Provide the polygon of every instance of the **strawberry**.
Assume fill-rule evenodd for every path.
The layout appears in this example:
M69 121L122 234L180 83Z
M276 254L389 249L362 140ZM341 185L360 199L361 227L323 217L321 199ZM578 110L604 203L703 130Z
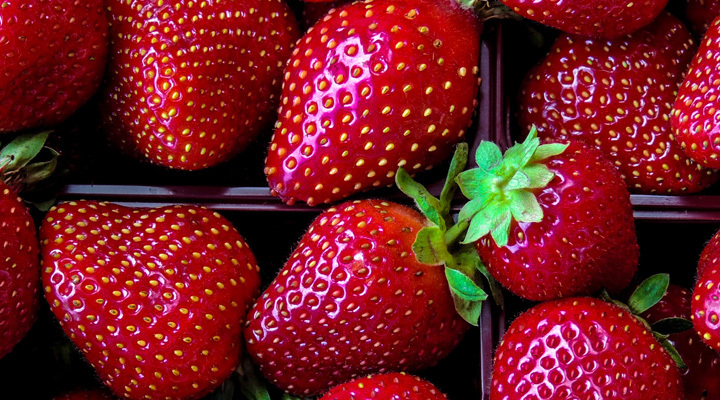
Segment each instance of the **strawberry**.
M496 144L482 141L476 156L479 167L459 174L458 180L461 190L470 200L460 211L458 224L469 224L464 243L475 242L481 258L494 278L517 295L535 301L590 294L603 288L616 292L627 286L637 270L639 254L629 194L618 172L599 150L579 141L541 145L533 128L523 144L517 144L506 152L504 158Z
M461 140L470 124L477 101L480 22L474 14L452 0L372 0L365 2L358 2L336 9L318 23L298 42L286 70L278 119L266 161L265 171L272 193L290 205L299 199L310 205L334 202L357 192L392 184L396 168L405 166L413 174L430 168L450 156L453 145Z
M691 317L695 330L702 340L709 346L716 351L720 352L720 268L716 264L704 271L697 282L693 291L691 307L692 312Z
M303 4L301 23L305 30L307 30L320 20L332 9L348 3L351 1L349 0L334 0L330 1L308 1Z
M102 95L101 105L104 125L114 143L130 154L170 168L196 170L209 167L233 157L272 122L279 95L281 74L292 46L299 36L295 19L289 7L281 0L218 1L198 3L188 0L175 0L155 2L112 0L107 2L110 19L111 45L107 86Z
M614 304L590 297L575 297L542 303L521 314L509 327L496 351L493 370L490 400L571 399L677 400L684 399L679 370L670 355L653 336L650 330L627 310Z
M101 83L106 62L108 42L107 34L108 28L101 0L78 1L74 0L5 0L0 9L0 132L9 132L57 124L67 118L90 99Z
M606 157L615 164L632 192L641 193L679 194L699 192L717 181L718 175L712 170L704 169L685 155L680 146L673 138L668 118L672 110L676 92L695 47L691 34L679 20L664 11L650 26L634 34L613 40L597 39L563 35L556 41L548 55L529 72L524 81L520 97L520 122L527 129L536 124L539 138L575 139L582 140L601 149Z
M670 334L668 339L673 345L688 368L681 370L685 396L685 400L720 400L720 355L705 345L691 328L690 330ZM690 291L680 286L671 284L666 293L660 301L640 316L655 326L671 318L691 319L691 303L692 299Z
M711 168L720 168L720 139L715 119L715 112L718 105L717 99L718 91L717 81L720 77L720 72L716 70L717 60L720 56L720 17L714 20L708 29L692 61L681 86L671 114L671 125L676 139L688 156L702 165Z
M706 271L713 269L713 267L720 264L720 230L713 235L710 241L706 244L701 253L698 264L697 271L697 276L702 277Z
M390 373L386 374L380 374L357 379L335 387L320 398L320 400L371 400L377 398L399 400L445 400L448 398L443 394L431 383L418 377L409 375L402 373Z
M689 20L694 31L700 35L704 35L713 19L718 16L720 16L720 1L716 0L687 0L686 10L686 18Z
M114 399L104 392L96 390L77 390L58 396L54 397L53 400L110 400Z
M414 258L412 245L421 229L427 226L425 220L417 211L395 203L378 200L357 200L329 208L314 220L284 267L250 310L245 332L247 350L269 381L285 391L304 396L319 394L336 385L365 374L400 370L412 371L433 365L453 350L469 326L456 313L443 269L422 264Z
M119 397L133 399L196 399L208 393L229 376L239 363L241 328L247 309L259 291L259 273L253 254L229 221L220 215L207 209L186 205L170 206L152 209L133 209L114 204L90 201L61 203L48 212L40 228L43 282L46 300L68 336L83 353L105 384Z
M611 39L620 37L634 32L647 25L662 12L668 0L644 0L640 1L624 0L619 1L601 0L584 0L564 1L546 0L501 0L504 4L518 14L524 17L572 34Z

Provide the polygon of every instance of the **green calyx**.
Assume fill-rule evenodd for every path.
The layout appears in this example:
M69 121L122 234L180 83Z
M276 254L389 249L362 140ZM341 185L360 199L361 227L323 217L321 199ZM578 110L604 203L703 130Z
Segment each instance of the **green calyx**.
M22 134L0 149L0 179L18 192L33 188L53 175L57 166L58 152L44 145L51 131L42 131L42 132Z
M611 298L607 292L603 291L600 297L604 300L619 306L627 310L631 313L651 331L656 339L665 349L679 368L682 369L688 368L679 354L672 344L668 339L670 334L682 332L693 328L692 322L686 319L673 317L664 319L657 321L651 325L643 318L638 315L644 313L659 302L667 292L670 282L669 274L656 274L646 279L633 291L628 300L627 304Z
M469 224L463 243L473 243L489 233L499 247L505 246L508 242L511 221L524 222L540 222L543 217L543 212L533 191L546 187L555 176L544 163L546 159L562 153L567 148L567 144L554 144L540 145L536 130L534 126L525 141L510 148L503 155L497 145L491 142L482 142L476 151L476 160L478 167L459 174L456 179L463 194L470 200L460 211L458 223Z
M413 250L418 261L431 266L444 266L447 280L458 312L466 321L474 326L478 325L483 302L488 296L483 288L482 277L484 276L490 283L491 292L497 303L502 304L499 286L489 274L472 244L458 244L460 238L467 228L467 224L456 224L450 213L451 203L457 189L456 178L464 169L468 159L468 147L466 143L461 143L457 147L449 168L448 176L439 198L434 197L427 189L412 179L403 168L398 169L396 176L396 183L399 189L414 200L418 208L432 224L420 230L413 245Z

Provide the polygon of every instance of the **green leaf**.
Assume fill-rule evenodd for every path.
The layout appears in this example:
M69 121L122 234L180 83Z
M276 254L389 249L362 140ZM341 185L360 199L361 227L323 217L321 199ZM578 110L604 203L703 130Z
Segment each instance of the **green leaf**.
M478 213L474 215L470 221L468 229L465 237L461 243L471 243L475 242L492 231L492 220L488 217L486 209L481 209Z
M441 228L434 226L422 228L418 233L415 241L412 246L414 252L417 260L423 264L432 265L442 265L453 257L448 251L444 236L445 232Z
M492 192L494 188L494 181L498 180L498 177L490 173L479 168L474 168L461 173L456 177L456 181L464 196L469 199L473 199L489 192Z
M514 170L518 170L524 167L531 159L539 146L539 140L531 130L531 134L527 137L523 143L517 144L506 151L504 157L504 164L513 169Z
M543 211L539 204L535 195L526 191L516 191L509 194L510 200L509 207L514 219L519 222L540 222L543 218Z
M661 334L666 335L683 332L693 328L693 324L690 320L683 318L672 317L659 320L652 324L652 330Z
M240 391L247 400L271 400L269 393L266 387L259 377L254 365L248 356L243 356L240 364L237 369L240 382Z
M669 288L670 279L668 274L657 274L648 278L640 284L630 297L628 301L628 305L631 311L635 314L640 314L646 311L660 301Z
M546 159L563 153L567 148L570 144L554 143L548 144L540 145L533 156L530 162L536 162L541 161Z
M455 308L459 315L467 322L473 326L478 326L480 317L482 311L483 301L473 301L464 299L457 295L455 292L451 291L451 294L454 302Z
M524 189L530 186L531 180L522 170L518 170L513 176L510 180L505 186L505 191L507 192L515 190Z
M543 164L529 164L521 170L524 174L528 176L530 183L527 187L529 189L539 189L544 188L551 182L555 175L553 172L551 172L547 166Z
M484 276L487 282L490 289L490 292L495 302L500 308L504 309L504 297L502 287L499 283L490 273L482 262L479 262L476 266L477 270ZM475 250L474 247L473 245L473 250Z
M509 240L509 232L512 219L512 214L508 208L506 211L500 214L496 214L492 219L492 224L493 226L490 233L497 246L501 247L506 246Z
M455 294L463 299L470 301L481 301L486 299L487 295L484 290L480 287L469 277L460 271L450 268L446 268L445 271L446 277L451 289Z
M463 142L457 145L456 149L450 164L447 177L440 195L440 204L441 216L449 215L450 206L458 186L456 179L460 173L464 170L468 159L468 144Z
M399 189L414 200L417 206L424 215L435 225L445 229L445 220L443 216L439 200L430 194L428 190L422 185L414 180L400 167L396 174L396 184Z
M674 360L679 369L683 370L688 368L680 355L671 343L666 339L660 339L659 341L663 347L667 350L672 359Z
M502 161L503 157L500 148L494 143L487 141L482 141L479 145L476 151L475 157L478 167L486 171L490 171L499 165Z
M58 161L59 152L46 147L45 149L49 152L51 156L49 160L28 164L24 169L24 175L23 184L27 187L33 187L37 184L46 180L55 173Z
M484 193L479 196L466 203L461 209L458 215L458 220L470 221L477 213L488 205L492 198L491 193Z
M31 133L20 135L0 150L0 168L5 172L19 169L28 164L42 149L50 131L45 131L37 133Z

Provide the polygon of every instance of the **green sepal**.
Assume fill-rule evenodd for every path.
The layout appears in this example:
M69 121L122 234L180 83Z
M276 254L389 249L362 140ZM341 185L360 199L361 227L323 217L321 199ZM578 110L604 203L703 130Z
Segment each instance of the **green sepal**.
M450 287L456 310L461 317L467 322L474 326L478 326L480 314L482 310L482 303L488 296L481 286L480 276L478 276L479 268L482 263L477 252L472 246L461 246L453 255L452 261L446 264L445 273Z
M684 318L674 317L669 317L657 321L651 325L652 330L661 334L666 335L674 334L683 332L693 328L693 323L689 320Z
M57 167L59 154L56 150L45 147L50 156L48 160L27 164L23 169L23 185L27 187L33 187L42 182L50 178L55 172Z
M670 278L668 274L656 274L646 279L637 287L628 300L628 306L633 313L638 315L641 314L649 309L660 301L667 291L670 282Z
M240 364L236 369L240 383L240 390L245 399L250 400L270 400L270 395L265 385L259 376L254 365L248 356L244 355Z
M506 246L509 240L509 233L512 221L534 223L542 221L543 213L536 196L537 190L544 188L551 182L555 175L543 162L549 157L555 156L568 149L566 144L555 144L541 145L537 135L537 131L534 126L525 140L507 150L503 156L499 157L500 150L493 143L481 144L475 156L479 167L459 174L456 180L462 192L469 200L460 211L459 219L470 223L463 243L472 243L489 234L498 246Z
M448 262L448 260L452 259L452 255L448 252L447 245L445 241L445 233L443 229L437 226L423 227L418 233L415 241L412 246L413 251L418 261L424 264L431 265L442 265Z
M680 370L684 370L687 369L687 366L682 358L670 341L663 337L656 337L659 342L665 349L669 354Z
M396 174L396 185L400 190L414 200L417 206L424 215L434 224L444 229L445 227L445 220L443 216L439 200L430 194L428 190L418 182L414 181L404 169L399 168Z
M445 271L446 277L453 293L464 300L469 301L483 301L488 297L487 293L469 277L460 271L450 268L446 268Z
M477 269L485 279L487 281L490 291L492 297L496 305L498 305L502 309L504 309L504 297L502 287L498 281L491 275L484 263L480 262L476 266ZM462 247L470 247L477 254L473 245L465 245ZM479 260L479 254L478 257Z
M20 135L0 150L0 170L4 172L21 168L27 165L31 160L37 156L44 146L50 131L44 131L37 133L31 133Z
M440 201L441 213L444 215L449 215L451 203L458 187L456 182L456 178L466 167L469 152L467 143L462 142L456 146L456 150L451 160L448 171L448 175L440 195Z

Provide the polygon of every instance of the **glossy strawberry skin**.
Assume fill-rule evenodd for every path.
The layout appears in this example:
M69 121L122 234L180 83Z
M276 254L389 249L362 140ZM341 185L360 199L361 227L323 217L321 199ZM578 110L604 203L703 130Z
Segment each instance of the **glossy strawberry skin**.
M702 277L706 271L712 270L715 266L720 265L720 231L717 231L703 249L700 256L698 264L697 275L698 278Z
M591 39L568 35L561 36L545 58L527 74L521 92L519 114L522 126L529 130L532 125L537 126L539 138L573 139L582 140L601 149L606 157L616 165L632 192L650 194L684 194L702 191L717 181L718 175L712 170L704 169L688 157L674 139L668 119L675 101L675 94L694 52L695 44L690 33L681 22L666 12L648 27L629 36L613 40Z
M34 223L29 211L22 200L17 196L16 192L0 180L0 239L3 255L0 259L0 359L9 353L13 348L26 334L35 322L39 305L40 280L39 275L39 247Z
M411 247L419 230L424 227L424 218L417 212L404 206L377 200L363 200L343 203L324 212L311 225L279 274L251 309L244 333L248 352L270 382L284 390L302 396L319 394L338 384L365 374L399 370L412 371L433 365L453 350L469 326L455 311L443 268L420 264L415 258Z
M320 400L371 400L379 398L397 400L446 400L447 398L444 394L431 383L418 377L409 375L402 373L389 373L370 376L361 378L336 386L320 398Z
M705 33L713 19L720 15L720 1L716 0L688 0L686 8L686 17L690 22L694 31L701 36Z
M496 351L490 400L571 399L676 400L683 399L680 373L674 362L646 327L624 309L594 298L578 297L542 303L521 314L509 327Z
M47 214L40 229L43 263L42 280L47 301L64 330L96 370L100 379L120 397L132 399L196 399L209 392L223 381L237 367L241 340L241 328L247 309L259 291L259 273L253 254L238 233L225 218L206 209L192 206L172 206L154 209L131 209L109 203L81 201L59 204Z
M618 292L627 286L637 270L639 252L629 194L618 173L598 150L578 141L570 141L569 147L561 154L550 158L546 164L555 177L545 188L534 190L544 215L540 223L511 223L508 245L499 248L489 234L476 242L477 249L488 270L501 284L517 295L535 301L542 301L556 298L591 294L604 287L613 292Z
M572 34L594 37L613 39L635 32L650 23L665 7L667 0L644 0L640 1L622 0L618 1L604 0L576 0L567 2L550 0L503 0L504 4L520 15L524 17Z
M330 10L351 2L351 0L334 0L330 1L304 2L302 13L302 25L306 31L307 30L324 17Z
M114 399L104 392L99 391L95 390L77 390L75 391L58 396L54 397L53 400L112 400Z
M720 400L720 355L705 345L693 330L689 330L679 333L671 334L668 339L678 352L688 368L681 371L685 396L685 400ZM690 319L692 295L690 291L677 285L671 284L662 299L650 309L640 316L652 324L662 319L674 317Z
M175 0L160 2L109 0L108 7L111 24L111 48L107 87L102 96L102 109L104 125L116 146L130 155L168 167L189 170L203 169L222 162L236 155L273 122L279 94L283 68L293 45L299 36L297 24L290 9L282 0L216 1L200 6L189 0Z
M278 119L266 162L265 170L272 193L291 205L298 199L311 205L333 202L361 191L393 184L395 171L401 166L412 174L426 170L442 161L451 153L453 145L462 140L471 122L477 94L480 23L471 12L448 0L373 0L350 4L329 14L299 41L286 70Z
M10 132L42 126L50 126L63 121L90 99L100 85L105 67L108 43L107 33L108 27L101 0L80 1L76 0L7 0L0 7L0 86L0 132Z
M697 282L693 291L693 296L691 305L692 309L692 313L691 317L695 330L702 340L709 346L716 351L720 352L720 268L714 266L711 268L707 269Z
M715 116L718 103L716 98L720 90L716 82L720 77L720 73L716 70L717 61L720 57L720 18L716 18L711 25L700 43L700 46L690 65L683 82L679 89L678 94L670 120L675 137L688 156L702 165L711 168L720 168L720 128L715 121Z

